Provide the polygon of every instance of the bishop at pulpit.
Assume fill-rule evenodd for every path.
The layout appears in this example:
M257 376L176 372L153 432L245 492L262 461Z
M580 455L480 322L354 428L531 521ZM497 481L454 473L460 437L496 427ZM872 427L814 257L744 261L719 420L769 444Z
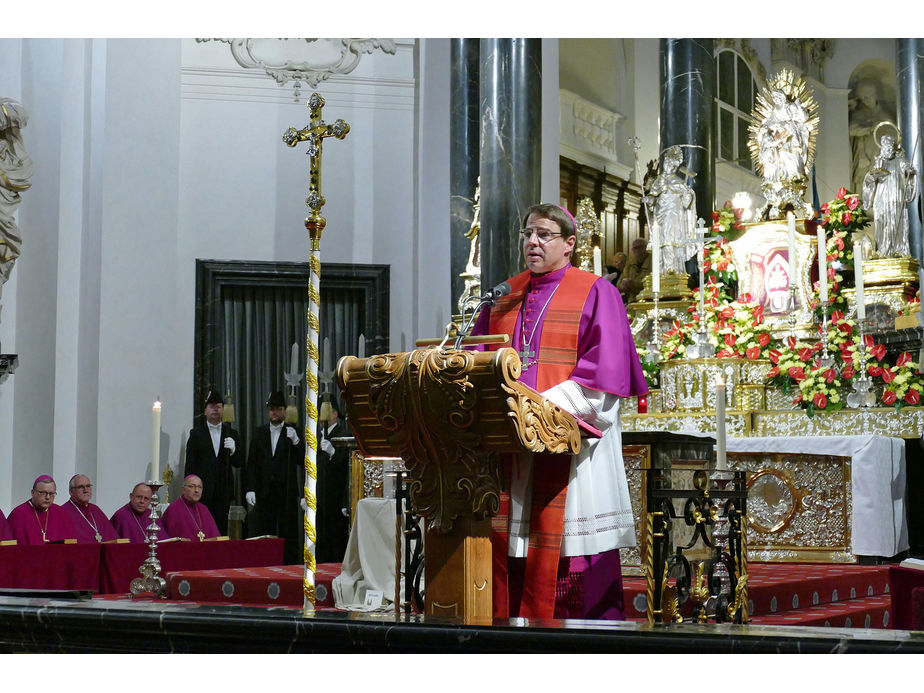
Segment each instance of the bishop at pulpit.
M487 584L493 583L493 617L623 618L619 547L635 545L634 522L622 460L619 418L620 398L648 392L619 292L607 280L569 265L575 241L574 219L556 205L536 205L527 212L521 234L528 270L508 280L512 290L479 316L472 333L511 335L495 354L436 349L358 359L344 357L337 374L363 454L401 454L408 467L411 497L417 512L427 518L426 573L428 613L464 613L458 604L469 597L483 606ZM447 604L436 597L442 566L464 552L437 548L454 542L445 538L460 530L457 547L469 542L468 554L480 556L477 575L467 574L465 561L447 581L467 585L473 592Z

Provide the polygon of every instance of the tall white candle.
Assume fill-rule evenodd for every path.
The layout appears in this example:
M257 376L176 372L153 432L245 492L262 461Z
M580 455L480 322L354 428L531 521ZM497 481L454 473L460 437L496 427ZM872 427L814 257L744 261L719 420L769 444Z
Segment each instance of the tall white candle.
M657 224L654 224L651 229L652 263L652 290L655 294L660 292L660 241Z
M796 285L797 261L795 238L795 218L792 212L787 212L788 228L788 256L789 276L788 280L790 286Z
M151 481L157 481L159 477L160 436L161 422L161 415L162 403L158 400L153 403L153 439L152 462L152 477Z
M726 386L721 371L717 376L715 385L716 397L716 466L717 470L727 470L726 447L726 422L725 418L726 398Z
M854 251L855 285L856 314L858 320L865 320L866 316L864 297L863 268L863 264L862 247L860 242L855 242L853 247Z
M593 272L598 276L602 276L602 262L601 251L599 247L595 246L593 249Z
M824 229L819 226L816 231L817 237L817 245L819 285L819 293L822 306L825 311L828 298L827 271L826 262L826 242Z

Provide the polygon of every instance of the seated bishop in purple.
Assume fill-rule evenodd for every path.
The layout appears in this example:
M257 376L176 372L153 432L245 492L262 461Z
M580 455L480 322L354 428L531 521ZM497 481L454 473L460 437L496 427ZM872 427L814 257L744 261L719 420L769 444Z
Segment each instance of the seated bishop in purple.
M59 542L69 539L76 539L76 533L70 517L61 507L54 504L56 493L56 485L52 477L43 474L35 480L31 493L31 499L14 508L8 519L13 536L20 545Z
M99 543L116 540L118 536L104 512L96 505L90 502L92 497L92 483L88 477L78 473L72 477L69 483L69 500L61 506L70 516L76 534L77 542L86 544Z
M182 537L194 541L202 541L207 538L219 537L220 533L216 523L207 507L199 501L202 495L202 481L197 475L188 475L185 479L181 497L169 505L163 516L163 525L171 537Z
M143 543L147 541L147 528L150 524L152 492L151 487L143 483L137 483L129 495L129 502L116 511L109 520L120 538L127 538L133 543ZM161 529L156 538L160 540L170 537L163 528L162 518L157 518L156 523Z
M0 541L6 541L13 540L13 536L6 518L1 509L0 512Z

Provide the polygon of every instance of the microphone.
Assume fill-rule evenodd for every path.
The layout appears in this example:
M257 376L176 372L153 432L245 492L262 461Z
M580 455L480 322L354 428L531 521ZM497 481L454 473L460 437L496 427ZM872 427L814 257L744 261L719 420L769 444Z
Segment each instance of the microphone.
M505 281L497 285L482 295L480 301L494 305L498 299L511 293L512 289L511 285Z

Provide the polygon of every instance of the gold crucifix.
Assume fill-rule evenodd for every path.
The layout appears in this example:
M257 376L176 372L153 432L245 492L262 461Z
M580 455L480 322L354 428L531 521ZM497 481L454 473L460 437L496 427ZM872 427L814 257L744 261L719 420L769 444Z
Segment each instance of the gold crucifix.
M321 193L321 159L323 138L334 137L342 140L350 130L350 126L340 118L331 125L326 124L322 119L321 111L326 101L315 91L308 100L310 117L309 124L301 130L291 127L287 129L283 136L283 141L290 147L295 147L299 142L308 141L307 153L310 159L309 193L306 202L312 213L305 219L305 225L309 232L313 250L319 250L321 235L327 221L321 216L320 211L326 200Z

